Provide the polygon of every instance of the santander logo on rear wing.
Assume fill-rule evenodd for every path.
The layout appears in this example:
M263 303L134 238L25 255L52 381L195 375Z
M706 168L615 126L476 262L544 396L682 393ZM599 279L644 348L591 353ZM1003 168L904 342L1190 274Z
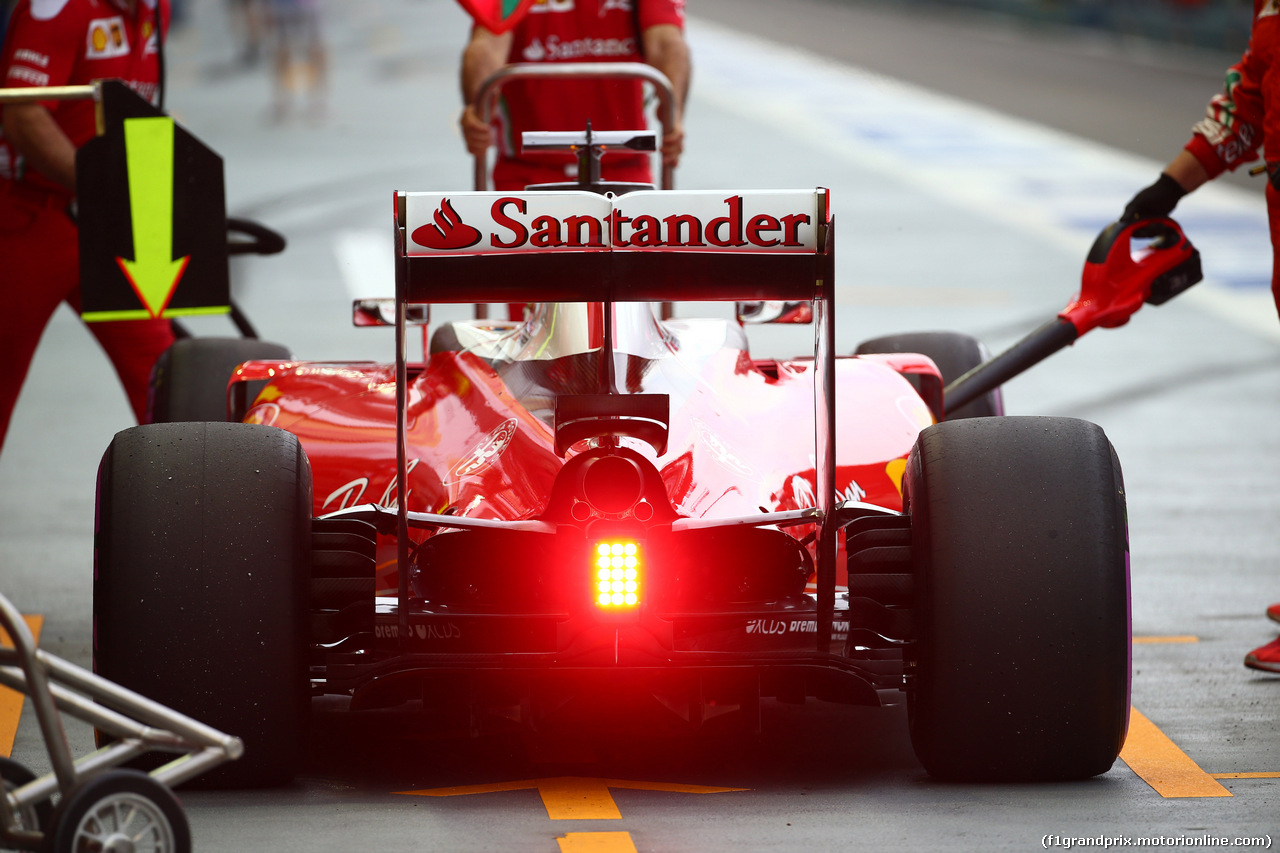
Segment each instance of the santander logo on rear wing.
M583 191L524 192L396 193L395 202L397 300L403 303L657 301L808 301L830 297L834 270L834 223L829 211L829 192L818 190L640 191L612 197Z
M822 190L697 191L639 191L615 197L580 191L513 193L489 192L403 193L404 255L412 257L569 252L661 252L813 254L819 251L828 217L828 191Z

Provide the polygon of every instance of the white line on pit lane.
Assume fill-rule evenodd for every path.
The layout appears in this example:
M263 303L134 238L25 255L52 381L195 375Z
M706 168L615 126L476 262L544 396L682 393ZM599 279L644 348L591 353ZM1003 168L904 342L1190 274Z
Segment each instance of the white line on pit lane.
M930 194L1083 256L1100 230L1119 215L1131 195L1154 180L1164 165L938 93L692 18L688 29L697 63L698 97L822 147L828 154L885 173L923 193ZM1176 216L1201 253L1207 279L1183 297L1253 333L1280 342L1280 326L1269 288L1272 258L1261 180L1256 193L1225 184L1209 184L1181 203ZM1170 139L1171 156L1185 140ZM1188 129L1198 116L1188 115Z

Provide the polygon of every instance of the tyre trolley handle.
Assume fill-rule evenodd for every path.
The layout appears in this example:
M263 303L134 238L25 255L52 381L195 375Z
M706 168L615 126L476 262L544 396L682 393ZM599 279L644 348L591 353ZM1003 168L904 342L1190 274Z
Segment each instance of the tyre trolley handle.
M486 125L490 123L498 95L504 85L515 80L622 80L633 79L651 84L658 101L657 118L664 136L674 123L675 96L673 87L666 75L656 68L641 62L565 62L561 63L518 63L504 66L483 81L475 99L479 116ZM489 188L487 150L484 155L474 157L474 189L481 192ZM663 162L659 189L674 190L674 168Z

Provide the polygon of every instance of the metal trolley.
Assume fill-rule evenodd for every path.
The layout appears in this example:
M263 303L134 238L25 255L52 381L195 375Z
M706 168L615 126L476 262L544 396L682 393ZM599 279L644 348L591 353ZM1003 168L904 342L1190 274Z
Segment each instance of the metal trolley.
M0 626L12 640L12 646L0 647L0 683L30 697L53 770L40 778L17 762L0 757L4 796L0 797L0 847L67 853L71 851L154 851L158 853L184 853L192 848L186 816L170 789L244 753L241 739L216 730L37 648L33 635L17 609L0 594ZM78 760L73 760L59 711L88 723L114 742ZM148 773L119 766L151 751L179 754L175 759Z

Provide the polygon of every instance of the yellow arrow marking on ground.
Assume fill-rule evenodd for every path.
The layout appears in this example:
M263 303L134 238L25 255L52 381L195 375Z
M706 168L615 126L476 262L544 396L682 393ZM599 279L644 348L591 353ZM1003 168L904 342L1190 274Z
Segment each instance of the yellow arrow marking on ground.
M1153 723L1135 708L1131 708L1128 736L1120 755L1121 759L1140 777L1165 798L1218 797L1231 797L1231 793L1211 776L1205 772Z
M396 792L405 795L444 797L522 790L538 790L550 820L601 819L621 819L621 814L610 792L610 788L700 794L720 793L748 790L741 788L714 787L579 777L553 777L548 778L471 786L452 787Z
M1280 778L1280 772L1252 772L1206 773L1151 722L1133 708L1128 738L1120 757L1143 779L1166 798L1189 797L1220 797L1233 795L1214 780L1223 779L1259 779ZM1134 644L1183 643L1199 643L1199 637L1191 635L1133 637Z
M11 756L22 711L25 695L6 687L0 686L0 756L7 757ZM24 615L24 619L34 638L38 641L44 621L43 615ZM12 647L12 640L4 630L0 628L0 646Z
M628 832L618 832L570 833L556 839L561 853L639 853Z
M1212 778L1219 779L1248 779L1271 778L1280 778L1280 772L1239 772L1237 773L1217 773L1209 774Z

